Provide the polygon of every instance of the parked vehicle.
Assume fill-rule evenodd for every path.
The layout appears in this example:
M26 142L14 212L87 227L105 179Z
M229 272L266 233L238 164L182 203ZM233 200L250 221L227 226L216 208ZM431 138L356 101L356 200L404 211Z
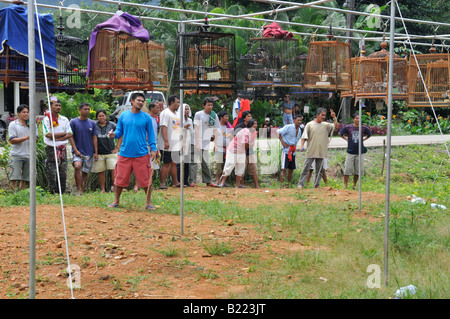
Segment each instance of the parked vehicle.
M145 94L145 96L146 100L157 101L161 101L161 99L164 103L164 107L166 107L166 99L163 93L159 91L149 91L145 93L142 91L130 91L126 93L125 94L121 101L117 101L116 104L118 105L116 109L110 116L111 120L115 122L117 122L117 121L119 117L123 112L131 109L131 95L136 92L141 92Z

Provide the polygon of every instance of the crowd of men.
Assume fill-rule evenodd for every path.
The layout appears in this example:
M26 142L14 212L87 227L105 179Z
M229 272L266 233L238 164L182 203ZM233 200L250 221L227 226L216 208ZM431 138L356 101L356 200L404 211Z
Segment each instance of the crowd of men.
M106 171L111 171L115 199L108 207L118 207L123 189L128 187L133 173L136 179L135 190L142 188L146 194L146 210L156 210L151 200L152 182L155 170L160 170L160 189L167 189L169 176L173 187L195 187L197 183L197 173L200 166L202 182L208 187L227 187L227 178L234 172L237 188L245 188L244 181L245 170L253 179L255 188L259 188L257 160L255 149L258 132L258 124L251 114L249 101L238 97L233 104L231 125L228 113L224 110L217 113L213 111L214 100L209 97L204 98L201 110L192 115L189 104L181 105L177 95L169 95L166 108L161 101L146 101L144 93L133 93L131 97L131 109L122 113L116 124L108 120L107 111L101 110L96 111L96 121L89 119L91 107L87 102L79 104L79 116L69 121L66 117L61 115L61 103L56 99L50 100L50 112L46 112L43 121L43 140L46 146L46 168L49 192L54 193L66 191L67 161L67 145L71 144L76 190L75 195L83 195L89 173L97 173L101 191L106 192ZM323 108L317 109L314 119L305 125L298 108L287 95L282 105L283 117L283 127L276 128L281 146L281 189L290 184L296 165L297 146L300 142L300 152L306 151L306 156L296 189L302 189L311 177L311 173L315 170L314 187L319 187L321 179L326 180L326 165L328 145L333 132L338 129L338 122L334 110L329 110L333 123L326 122L327 110ZM29 180L29 144L30 130L28 122L29 112L27 105L22 104L17 109L17 119L9 124L9 140L11 144L10 179L12 188L26 188ZM359 179L359 169L364 172L364 154L367 150L362 144L359 150L359 114L353 114L353 123L343 127L338 134L348 142L344 173L344 184L347 188L349 176L353 175L353 189ZM364 141L372 134L367 126L361 126ZM274 129L267 117L261 128ZM213 144L214 170L210 159L210 149ZM185 172L181 181L181 171Z

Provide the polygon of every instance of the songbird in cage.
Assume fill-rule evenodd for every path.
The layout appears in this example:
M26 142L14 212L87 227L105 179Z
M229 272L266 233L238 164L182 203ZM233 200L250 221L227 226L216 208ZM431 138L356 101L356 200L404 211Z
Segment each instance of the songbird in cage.
M194 47L199 56L203 58L203 56L202 52L200 48L196 43L194 46Z
M251 81L252 79L252 75L248 73L246 76L247 78L247 80Z

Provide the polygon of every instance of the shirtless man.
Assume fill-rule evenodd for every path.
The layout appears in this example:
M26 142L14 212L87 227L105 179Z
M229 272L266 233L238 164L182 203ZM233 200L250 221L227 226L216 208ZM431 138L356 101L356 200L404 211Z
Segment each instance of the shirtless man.
M283 104L282 103L283 113L283 125L293 124L293 115L292 115L294 107L294 102L290 100L290 96L288 93L285 97L285 100Z

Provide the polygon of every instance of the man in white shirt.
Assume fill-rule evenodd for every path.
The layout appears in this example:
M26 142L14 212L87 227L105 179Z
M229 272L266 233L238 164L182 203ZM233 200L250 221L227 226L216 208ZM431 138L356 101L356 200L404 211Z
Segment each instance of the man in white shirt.
M220 127L219 119L216 113L212 110L213 106L213 100L207 96L202 103L204 110L196 113L194 117L194 129L195 145L197 154L201 154L202 181L208 186L213 187L218 187L218 185L212 182L212 176L209 166L209 147L211 142L217 134L216 132Z
M58 165L61 187L61 192L64 193L66 189L67 158L66 147L68 141L72 136L72 131L69 120L66 117L59 115L61 111L61 104L59 100L52 100L50 103L51 112L46 115L43 120L43 128L44 142L46 145L46 167L49 192L52 193L59 193L56 167ZM55 154L55 149L56 151L56 157Z
M181 122L179 112L177 112L180 105L179 99L175 94L168 97L168 107L160 113L160 133L158 141L158 145L160 149L162 158L162 165L160 169L160 189L167 189L166 182L167 177L170 173L172 180L172 185L176 187L179 186L176 163L179 162L179 153L181 149L180 139L181 129Z

